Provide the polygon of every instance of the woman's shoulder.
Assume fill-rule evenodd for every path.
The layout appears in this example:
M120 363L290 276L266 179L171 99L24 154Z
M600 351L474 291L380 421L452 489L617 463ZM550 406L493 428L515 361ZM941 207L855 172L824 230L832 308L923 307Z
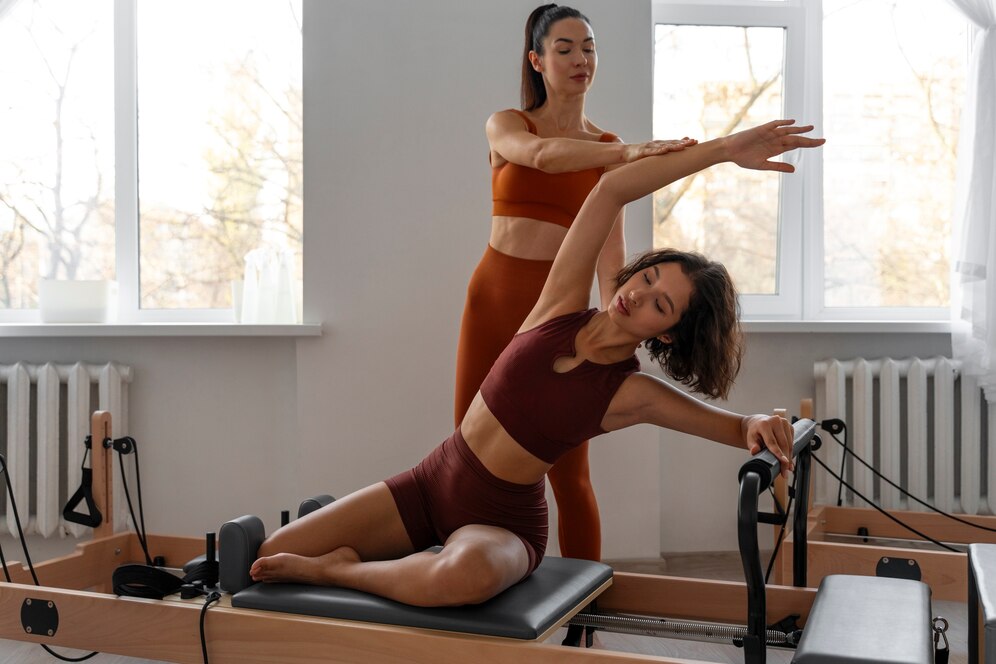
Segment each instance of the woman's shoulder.
M512 108L497 111L490 116L487 123L487 128L508 131L512 131L521 130L524 123L525 129L531 133L536 133L536 123L527 112Z

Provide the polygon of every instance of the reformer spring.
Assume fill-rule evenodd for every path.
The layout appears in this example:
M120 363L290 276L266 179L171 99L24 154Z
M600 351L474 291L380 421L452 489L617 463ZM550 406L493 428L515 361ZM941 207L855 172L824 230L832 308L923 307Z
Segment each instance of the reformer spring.
M748 629L743 626L714 623L633 616L618 614L594 614L584 612L576 614L568 623L572 625L589 626L610 632L722 643L730 643L736 639L742 639L748 635ZM795 635L769 629L766 633L766 644L771 645L795 646Z

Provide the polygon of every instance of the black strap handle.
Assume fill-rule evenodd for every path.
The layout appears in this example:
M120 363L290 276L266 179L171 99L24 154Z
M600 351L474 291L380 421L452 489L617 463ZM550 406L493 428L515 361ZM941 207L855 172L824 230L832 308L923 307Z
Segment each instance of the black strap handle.
M103 518L94 500L92 490L92 468L82 468L82 478L81 485L69 500L65 506L62 513L64 518L68 521L93 528L98 527L102 522ZM88 513L76 512L75 508L85 501Z

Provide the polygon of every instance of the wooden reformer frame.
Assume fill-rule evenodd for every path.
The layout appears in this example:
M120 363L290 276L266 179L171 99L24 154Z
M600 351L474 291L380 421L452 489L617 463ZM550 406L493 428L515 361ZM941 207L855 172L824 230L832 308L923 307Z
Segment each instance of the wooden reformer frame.
M806 529L806 586L817 587L824 577L831 574L851 574L873 576L883 558L903 566L914 560L921 573L921 580L931 587L933 599L964 602L968 594L967 560L965 553L896 546L828 541L836 536L913 540L917 537L873 508L845 507L817 505L810 508ZM898 510L887 510L902 521L939 541L951 544L987 543L996 545L996 533L972 528L935 513ZM793 583L795 532L787 531L785 540L781 545L775 568L775 583ZM996 529L996 516L957 515L965 521ZM812 399L803 399L800 408L800 417L812 418ZM783 482L775 491L781 504L785 504L786 489Z
M182 600L172 596L159 600L114 596L109 588L112 571L121 564L145 560L136 533L114 533L110 520L105 520L95 531L92 541L78 545L76 552L34 566L42 586L34 586L27 568L8 562L13 582L0 584L0 638L190 664L202 662L199 623L204 598ZM398 662L430 662L434 664L517 661L521 663L600 662L690 662L651 656L567 647L556 644L321 618L275 612L233 608L226 597L207 610L205 624L208 653L211 663ZM616 572L610 587L598 596L599 611L744 625L747 619L748 591L744 584ZM100 443L111 438L111 421L108 413L96 412L91 421L95 505L105 515L111 514L111 452ZM767 624L796 613L804 623L816 593L815 589L768 586L766 596ZM178 567L204 552L203 538L148 535L149 550L165 558L166 566ZM57 620L51 634L26 631L21 615L27 601L43 603Z

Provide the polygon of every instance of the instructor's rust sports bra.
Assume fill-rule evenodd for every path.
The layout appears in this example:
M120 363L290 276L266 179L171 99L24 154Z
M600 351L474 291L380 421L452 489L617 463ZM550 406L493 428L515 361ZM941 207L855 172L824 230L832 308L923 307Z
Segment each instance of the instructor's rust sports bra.
M538 458L552 464L560 456L589 438L606 433L601 427L602 420L614 395L624 380L641 367L636 355L612 364L598 364L586 360L570 371L560 374L552 368L557 357L576 355L575 339L578 332L599 310L591 309L559 316L515 336L496 361L480 388L480 392L489 409L509 435L525 449Z
M586 198L604 172L604 167L571 172L551 173L509 162L500 166L492 169L493 216L506 216L531 218L569 228ZM537 134L536 125L521 111L511 109L523 118L530 133ZM601 135L598 142L615 142L618 137L608 132Z

